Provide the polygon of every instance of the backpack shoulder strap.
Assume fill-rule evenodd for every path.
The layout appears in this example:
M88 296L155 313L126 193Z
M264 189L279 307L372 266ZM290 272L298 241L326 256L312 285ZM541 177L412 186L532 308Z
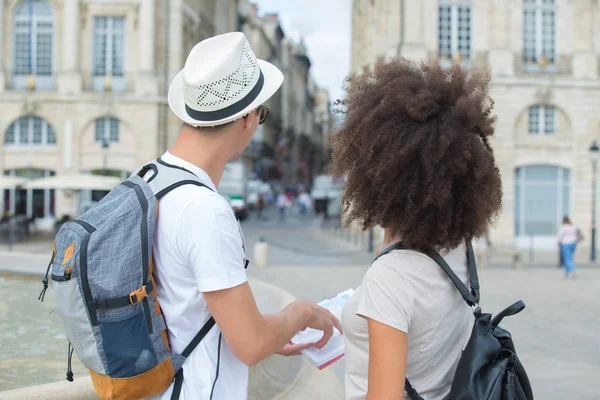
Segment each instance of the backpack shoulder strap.
M181 354L183 361L187 358L209 332L215 324L215 319L211 316L209 319L188 345ZM183 366L179 366L175 371L174 380L173 379L174 385L173 389L170 400L179 400L180 397L184 379L184 375ZM220 349L221 337L219 337L219 349L218 351L220 359ZM218 364L217 366L217 375L218 373ZM214 384L213 389L214 391Z
M190 184L206 188L213 191L210 187L205 184L192 172L185 168L165 162L160 157L152 162L144 166L135 174L142 178L151 173L147 181L157 200L161 199L169 192L181 186ZM176 364L174 380L174 388L171 397L172 400L176 400L180 398L184 378L182 365L185 360L199 344L213 327L216 323L212 315L183 351L180 355L179 360Z
M471 243L467 243L467 256L469 272L470 285L472 294L475 298L477 305L480 300L480 288L477 269L476 264L473 248Z
M474 254L471 244L467 244L467 260L469 272L471 291L469 291L462 281L457 276L441 255L433 248L429 246L421 249L409 249L401 242L393 244L382 251L373 261L396 250L416 250L426 255L438 264L450 279L463 298L470 306L474 307L479 303L480 295L480 290Z
M471 291L469 291L462 281L456 275L441 255L433 248L429 246L425 248L416 250L422 253L426 255L438 264L450 279L465 301L472 307L478 307L478 304L480 295L479 284L474 254L471 243L467 243L467 260L469 271ZM373 261L374 262L379 258L396 250L415 250L407 248L401 241L393 244L382 251ZM408 378L405 378L405 391L411 400L424 400L418 393L416 389L412 386Z
M212 191L212 189L205 184L192 172L185 168L165 162L160 157L141 168L136 174L143 178L147 174L151 174L147 182L158 200L162 199L169 192L181 186L190 184L207 188Z

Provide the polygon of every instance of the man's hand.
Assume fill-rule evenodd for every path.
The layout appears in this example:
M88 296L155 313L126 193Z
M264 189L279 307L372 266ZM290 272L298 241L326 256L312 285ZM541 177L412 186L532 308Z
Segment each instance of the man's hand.
M301 351L306 349L315 347L315 343L299 344L295 344L289 343L284 346L281 350L276 353L283 356L294 356L301 355Z
M273 315L262 315L259 311L251 291L249 284L245 283L232 288L216 291L203 293L205 299L209 309L229 346L235 356L247 365L254 365L270 355L278 352L290 355L299 352L299 348L286 346L294 335L303 329L310 327L324 332L323 336L313 347L322 348L332 336L334 327L341 331L341 324L329 311L312 303L301 301L293 302L280 312Z
M342 333L342 327L340 322L329 310L317 305L309 303L312 308L312 316L307 325L309 327L318 330L323 331L323 337L313 346L319 349L325 346L333 334L333 327L337 328Z

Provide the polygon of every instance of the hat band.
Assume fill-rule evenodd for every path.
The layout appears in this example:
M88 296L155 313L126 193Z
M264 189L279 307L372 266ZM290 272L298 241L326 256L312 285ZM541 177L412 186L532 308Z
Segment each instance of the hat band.
M229 117L243 110L251 104L259 95L264 85L264 77L261 69L260 72L259 78L253 89L243 98L237 102L227 107L220 110L205 112L192 109L185 103L185 109L188 115L195 120L204 121L218 121Z

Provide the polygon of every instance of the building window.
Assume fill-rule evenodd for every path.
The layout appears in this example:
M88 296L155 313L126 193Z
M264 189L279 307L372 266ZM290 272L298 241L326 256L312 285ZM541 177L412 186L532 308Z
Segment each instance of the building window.
M100 118L95 120L95 141L98 143L104 143L104 141L111 143L117 143L119 140L119 120L115 118Z
M53 60L53 12L52 7L47 0L24 0L17 5L14 12L14 73L13 88L18 89L32 88L49 90L53 88L52 74Z
M56 145L56 135L54 130L51 125L41 118L32 116L27 116L20 118L9 126L5 134L5 145L9 145L26 146L30 145L34 146L41 145Z
M570 205L570 170L554 166L544 165L535 165L516 169L515 204L515 232L518 237L529 236L552 236L556 235L560 226L563 216L569 215Z
M532 135L556 135L556 109L552 106L536 105L529 108L529 133Z
M93 75L98 85L95 84L95 89L104 90L107 85L107 77L110 77L110 90L122 90L122 85L124 81L125 29L125 17L103 17L94 17L93 62Z
M556 7L555 0L524 0L523 41L524 45L523 52L523 59L525 64L545 66L549 64L555 64L556 60Z
M471 58L472 52L472 23L471 6L469 1L450 0L440 1L439 10L438 33L438 54L441 59L453 59L459 62L463 59L467 59Z

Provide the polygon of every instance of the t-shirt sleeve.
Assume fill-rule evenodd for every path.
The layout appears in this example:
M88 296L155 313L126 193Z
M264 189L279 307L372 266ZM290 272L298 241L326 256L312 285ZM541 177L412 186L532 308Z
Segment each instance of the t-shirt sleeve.
M386 265L382 260L378 260L371 267L367 273L362 284L362 292L358 302L357 315L371 319L379 322L401 331L407 333L412 319L414 304L414 299L410 287L401 273L397 265L393 267Z
M226 289L237 286L247 281L245 266L245 252L241 235L237 221L228 205L215 201L212 206L207 206L206 201L196 199L190 203L183 213L176 229L177 247L182 258L192 269L200 292L208 292ZM201 225L203 229L198 229Z

